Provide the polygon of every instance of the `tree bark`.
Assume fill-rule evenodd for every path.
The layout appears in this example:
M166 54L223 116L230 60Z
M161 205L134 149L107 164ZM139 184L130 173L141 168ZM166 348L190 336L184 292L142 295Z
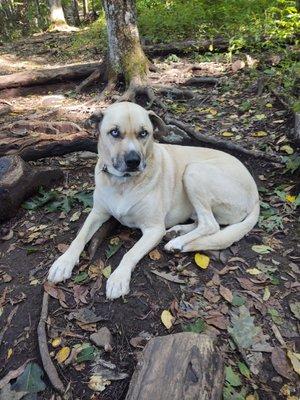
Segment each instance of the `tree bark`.
M61 2L61 0L47 0L49 1L50 15L50 21L52 26L68 25L67 24L64 14Z
M141 46L136 20L136 12L133 0L103 0L103 5L105 12L107 26L109 50L109 80L115 80L120 76L124 77L127 86L133 88L144 84L148 73L149 66L149 62Z
M126 398L126 400L155 400L159 399L170 400L221 400L224 376L223 360L219 350L215 346L212 340L209 336L203 334L189 333L180 333L178 334L153 338L146 346L132 378Z

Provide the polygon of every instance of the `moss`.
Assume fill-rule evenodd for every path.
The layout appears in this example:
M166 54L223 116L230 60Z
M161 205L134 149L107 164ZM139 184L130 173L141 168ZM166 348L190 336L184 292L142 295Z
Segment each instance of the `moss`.
M142 81L147 75L149 66L149 62L142 49L138 43L133 49L125 53L122 61L123 67L123 72L125 79L126 84L128 85L133 77L140 77Z

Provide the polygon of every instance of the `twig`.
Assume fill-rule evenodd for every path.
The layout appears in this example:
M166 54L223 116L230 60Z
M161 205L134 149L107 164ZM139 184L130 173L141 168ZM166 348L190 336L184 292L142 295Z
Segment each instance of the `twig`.
M103 224L93 236L90 242L88 249L88 255L90 260L92 260L95 254L98 247L101 243L116 226L117 226L118 222L114 218L110 218L108 221Z
M39 348L42 361L44 369L51 383L55 390L62 394L66 391L63 384L59 377L55 367L50 357L47 343L46 328L46 322L48 314L48 308L49 296L47 292L44 292L40 319L37 330Z
M165 118L165 122L170 125L174 125L185 131L188 135L199 142L203 144L212 146L216 148L224 149L242 154L260 159L263 159L272 162L279 163L283 163L282 158L274 154L270 155L266 154L261 151L257 150L250 150L231 142L220 139L209 137L197 132L190 126L186 124L171 118Z
M0 333L0 346L2 342L4 337L5 333L9 327L13 318L17 311L19 306L17 305L10 313L8 316L6 324Z

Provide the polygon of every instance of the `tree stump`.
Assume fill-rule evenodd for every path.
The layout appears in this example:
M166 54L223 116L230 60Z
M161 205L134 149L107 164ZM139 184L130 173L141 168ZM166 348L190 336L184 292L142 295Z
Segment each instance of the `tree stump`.
M126 398L126 400L216 400L221 399L224 379L224 369L222 356L214 344L212 339L207 335L188 332L189 333L180 333L151 339L143 351L142 356L133 375Z
M18 208L23 201L37 190L40 186L49 187L55 182L61 180L63 177L63 172L57 168L37 167L33 167L26 163L18 156L6 156L0 158L0 221L6 220L14 216L17 212Z

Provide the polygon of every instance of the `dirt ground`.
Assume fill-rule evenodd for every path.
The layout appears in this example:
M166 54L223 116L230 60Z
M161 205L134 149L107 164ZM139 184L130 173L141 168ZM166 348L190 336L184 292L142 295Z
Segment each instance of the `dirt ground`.
M167 254L163 249L164 242L141 261L133 274L130 293L123 299L108 301L105 297L105 284L111 268L116 268L123 254L138 240L139 232L120 226L101 244L92 262L84 253L71 279L55 288L46 286L50 299L47 323L50 355L64 384L75 399L124 400L138 355L151 337L189 330L213 334L224 356L226 371L224 399L296 400L300 394L299 377L300 328L299 323L299 230L297 210L297 172L292 173L288 166L235 154L244 162L255 178L261 194L262 212L260 223L242 240L225 251L205 253L209 258L208 268L200 268L195 261L195 255ZM97 158L90 153L79 153L39 160L30 164L58 166L64 171L64 181L52 190L71 204L70 210L62 204L51 207L41 206L33 210L21 208L15 217L1 226L1 236L13 231L11 239L0 241L0 334L6 326L0 349L0 379L29 359L42 366L37 339L37 329L48 268L75 236L90 209L88 203L75 201L76 194L81 193L88 199L93 188L93 169ZM237 143L247 148L292 158L296 148L287 138L291 127L291 115L266 88L261 95L257 94L259 73L248 66L236 70L224 56L216 56L210 61L204 60L195 75L220 77L219 84L189 88L195 95L193 99L178 101L159 95L167 110L153 108L163 117L173 117L191 125L201 133ZM91 106L84 107L85 102L93 98L98 91L96 85L80 96L74 93L75 82L39 87L0 91L0 98L12 103L13 112L0 120L0 124L34 115L38 116L56 108L59 112L48 120L72 120L83 126L84 120L93 110ZM0 47L0 75L25 69L58 64L57 53L44 47L45 41L21 43ZM156 89L161 86L182 86L192 74L188 67L195 62L191 58L169 58L155 60L159 70L150 74L150 82ZM119 380L111 380L103 392L94 392L88 385L93 368L104 360L115 365L115 377L124 372L128 376ZM112 334L111 351L91 347L90 334L106 326ZM84 361L75 357L68 365L59 358L63 351L85 348L93 349ZM47 388L38 394L38 399L59 399L44 375ZM169 310L173 317L172 327L167 329L160 318L163 310ZM238 332L249 334L249 344L241 349ZM91 54L78 54L79 62L91 60ZM61 38L53 34L57 51ZM111 101L107 99L96 105L104 107ZM8 318L13 309L15 313L9 325ZM249 315L246 323L241 317L242 313ZM175 277L180 283L169 281Z

